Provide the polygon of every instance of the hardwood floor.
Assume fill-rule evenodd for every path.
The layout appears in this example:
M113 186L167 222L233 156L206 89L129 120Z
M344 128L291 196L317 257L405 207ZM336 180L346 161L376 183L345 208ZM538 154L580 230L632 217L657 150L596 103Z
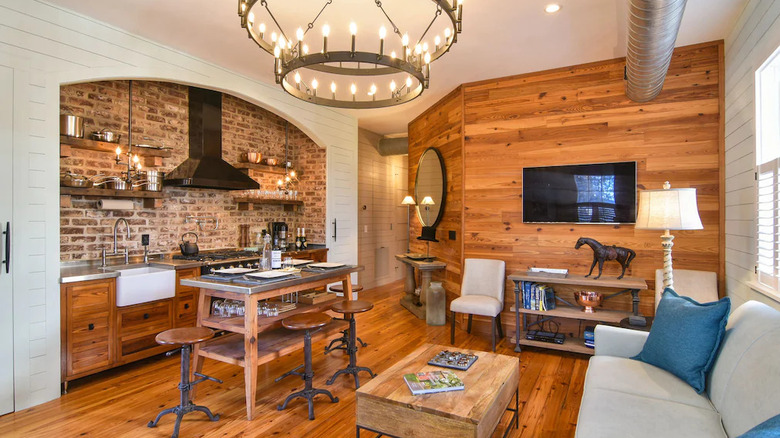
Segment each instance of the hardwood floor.
M294 375L274 384L274 378L302 363L302 351L258 367L258 407L254 421L246 421L245 414L243 373L241 368L207 360L204 367L204 373L223 380L223 384L205 382L199 385L196 403L205 405L222 417L216 423L209 422L204 415L193 413L184 417L180 433L181 437L256 437L273 436L312 437L355 437L355 398L352 378L342 376L330 387L324 381L346 364L346 356L340 351L323 356L324 342L314 343L314 386L331 390L341 401L334 404L319 396L315 401L315 421L308 421L305 401L293 401L284 412L275 408L289 393L299 390L304 382ZM168 437L172 434L174 417L167 415L154 430L145 426L160 410L178 404L179 356L169 357L159 356L72 382L67 394L58 399L30 409L0 417L0 437ZM527 348L521 354L519 394L521 405L519 430L511 430L510 437L573 437L587 363L585 356ZM370 345L359 350L358 363L380 373L424 342L449 345L449 325L432 327L417 319L398 304L402 286L400 282L360 293L361 298L376 303L372 311L357 315L358 335ZM456 330L456 347L490 351L490 338L486 335L469 335L462 330ZM498 353L516 355L506 339L497 348ZM500 436L509 420L508 413L495 433ZM361 373L361 381L367 381L368 376Z

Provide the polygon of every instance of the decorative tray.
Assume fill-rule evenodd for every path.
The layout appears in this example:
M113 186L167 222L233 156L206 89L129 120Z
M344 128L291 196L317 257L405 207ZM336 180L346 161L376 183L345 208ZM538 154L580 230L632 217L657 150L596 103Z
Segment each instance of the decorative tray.
M476 355L454 351L443 350L427 362L431 365L443 367L460 370L468 370L471 366L478 358Z
M408 253L404 255L411 260L422 261L431 261L435 260L435 256L428 256L424 254L418 253Z

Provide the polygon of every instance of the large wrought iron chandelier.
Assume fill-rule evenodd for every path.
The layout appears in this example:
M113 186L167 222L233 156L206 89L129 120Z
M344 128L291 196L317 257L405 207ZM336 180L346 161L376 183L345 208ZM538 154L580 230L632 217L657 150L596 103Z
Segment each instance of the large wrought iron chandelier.
M378 29L377 52L357 49L358 24L350 22L351 47L347 50L332 50L327 46L331 30L329 24L320 18L334 0L327 0L311 22L297 28L293 40L278 22L269 5L273 0L238 0L238 11L242 26L261 49L274 56L274 78L286 92L299 99L319 105L355 109L382 108L409 102L423 93L429 86L430 64L445 54L456 41L462 25L462 0L434 0L433 18L415 41L410 39L409 33L399 28L387 13L380 0L372 0L383 15L389 28L382 25ZM315 38L308 33L321 23L321 45L317 52L309 45ZM278 0L282 5L296 4L288 0ZM440 17L448 21L436 23ZM391 40L386 41L389 32Z

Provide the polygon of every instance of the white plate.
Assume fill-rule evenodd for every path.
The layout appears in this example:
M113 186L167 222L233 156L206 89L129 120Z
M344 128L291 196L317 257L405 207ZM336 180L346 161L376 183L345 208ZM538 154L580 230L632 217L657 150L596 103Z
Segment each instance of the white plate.
M346 264L342 263L320 262L322 263L313 263L309 265L309 267L320 268L336 268L346 266L344 265Z
M292 262L293 266L305 265L306 264L312 263L312 260L297 259L293 259Z
M217 274L242 274L250 272L256 271L256 269L246 268L222 268L224 269L215 270L216 275Z
M270 271L264 271L247 274L247 276L260 278L267 279L277 278L291 275L291 272L287 271L274 270Z

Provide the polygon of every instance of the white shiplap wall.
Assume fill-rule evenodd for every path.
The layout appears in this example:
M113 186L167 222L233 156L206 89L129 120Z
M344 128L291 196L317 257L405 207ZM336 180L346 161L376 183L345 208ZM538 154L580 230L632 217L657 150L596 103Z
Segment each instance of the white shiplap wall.
M780 303L751 288L750 283L755 278L754 267L756 262L755 185L754 175L756 158L755 153L756 130L755 115L755 72L780 45L780 0L749 0L725 42L725 58L726 76L725 80L726 128L725 148L726 174L725 188L726 200L725 232L726 236L726 292L732 299L732 309L750 299L762 301L780 309Z
M276 87L255 81L204 61L89 18L38 0L0 0L0 64L13 69L13 96L0 95L0 99L13 99L14 178L13 213L15 246L14 251L14 370L16 411L59 397L60 362L59 357L59 144L58 125L60 85L64 83L123 78L156 79L200 86L229 93L265 108L291 121L321 146L327 148L328 166L339 169L339 182L327 185L328 221L335 215L330 199L341 199L340 214L349 219L356 218L357 156L357 123L355 119L332 110L307 104L292 98ZM356 220L339 221L344 236L354 237L340 241L336 253L338 258L355 262L357 257Z

